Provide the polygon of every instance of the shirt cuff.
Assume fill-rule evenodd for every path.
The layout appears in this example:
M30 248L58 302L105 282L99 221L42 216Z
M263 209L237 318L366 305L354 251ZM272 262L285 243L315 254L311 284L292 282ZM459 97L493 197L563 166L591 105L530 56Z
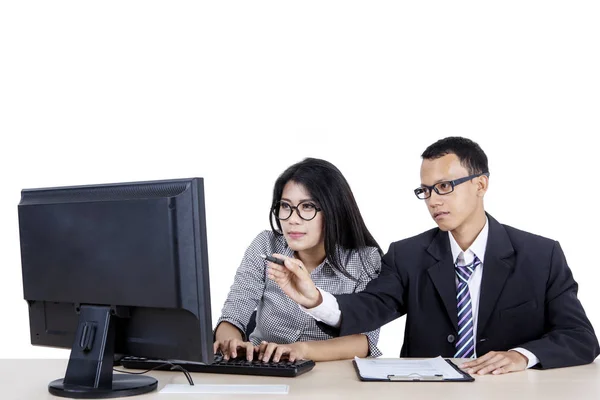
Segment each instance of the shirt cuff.
M534 366L539 363L539 360L534 354L527 350L523 348L513 348L512 351L514 351L518 352L524 356L528 359L528 363L526 369L528 369Z
M341 323L341 312L337 301L333 295L327 292L317 288L321 294L323 301L320 305L310 309L307 309L300 305L299 306L302 311L311 316L316 320L324 323L335 328L339 327Z

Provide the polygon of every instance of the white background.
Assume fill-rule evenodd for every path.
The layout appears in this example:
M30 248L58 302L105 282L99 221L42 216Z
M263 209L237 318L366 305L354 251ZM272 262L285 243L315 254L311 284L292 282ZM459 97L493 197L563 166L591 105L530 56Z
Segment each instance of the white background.
M600 7L596 1L411 2L385 1L302 2L224 1L93 1L1 1L0 6L0 191L0 357L67 357L68 351L30 346L27 308L22 289L17 210L21 188L135 181L199 176L205 179L213 316L215 322L244 251L259 230L267 229L272 184L283 169L307 156L323 157L339 167L350 183L369 228L385 251L391 243L435 226L424 206L411 192L419 183L420 154L428 144L447 135L464 135L477 141L488 154L491 172L490 187L485 208L501 222L560 241L580 288L579 296L595 328L600 329L597 247L600 216L597 136L600 128ZM404 318L382 328L380 346L386 356L397 356L402 342Z

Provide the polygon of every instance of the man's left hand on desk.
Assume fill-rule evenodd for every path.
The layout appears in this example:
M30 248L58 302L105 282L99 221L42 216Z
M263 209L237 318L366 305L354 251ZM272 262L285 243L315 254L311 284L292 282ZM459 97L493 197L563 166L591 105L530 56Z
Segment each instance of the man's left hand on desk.
M516 351L502 351L498 352L492 351L472 361L466 362L459 367L469 374L476 374L481 375L493 373L494 375L525 370L528 363L528 359L520 353Z

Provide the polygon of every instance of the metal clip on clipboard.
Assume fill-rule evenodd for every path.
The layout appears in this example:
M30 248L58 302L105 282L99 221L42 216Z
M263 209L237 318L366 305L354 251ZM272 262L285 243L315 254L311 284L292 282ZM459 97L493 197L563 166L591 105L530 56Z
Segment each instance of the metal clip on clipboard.
M393 381L443 381L444 379L443 375L423 375L416 373L412 373L408 375L387 375L388 380Z

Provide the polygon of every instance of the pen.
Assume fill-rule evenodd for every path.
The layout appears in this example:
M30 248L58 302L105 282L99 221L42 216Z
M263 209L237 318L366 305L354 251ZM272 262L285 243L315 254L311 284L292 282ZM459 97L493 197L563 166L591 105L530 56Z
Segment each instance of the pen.
M271 262L284 266L284 260L267 255L263 254L259 255L264 259Z

